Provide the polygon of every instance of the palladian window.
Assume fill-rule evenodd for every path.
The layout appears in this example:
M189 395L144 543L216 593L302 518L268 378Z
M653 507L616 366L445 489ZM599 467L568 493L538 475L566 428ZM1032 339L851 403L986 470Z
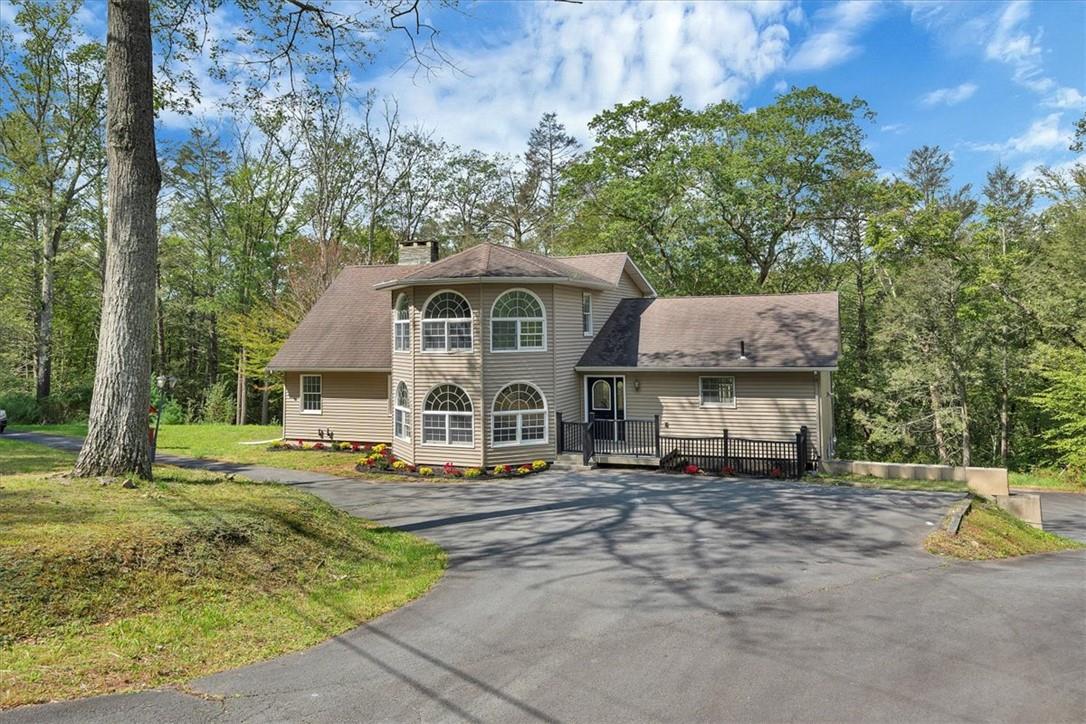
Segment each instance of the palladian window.
M472 322L470 305L464 297L455 292L445 291L434 295L425 305L422 324L422 347L424 351L470 351L472 347Z
M394 434L396 438L407 441L411 439L411 417L409 392L405 382L400 381L396 388L396 394L394 410Z
M411 346L410 342L411 338L410 323L410 309L408 300L406 294L400 294L397 300L394 313L394 351L409 351Z
M544 308L537 296L525 290L511 290L500 296L494 303L491 315L491 346L494 351L538 351L546 348Z
M424 444L433 444L463 446L473 446L473 407L469 397L463 389L455 385L445 384L434 388L426 398L423 409L422 435Z
M534 386L526 383L513 383L502 389L495 398L492 417L492 437L494 446L546 442L547 436L547 417L545 400L541 392Z

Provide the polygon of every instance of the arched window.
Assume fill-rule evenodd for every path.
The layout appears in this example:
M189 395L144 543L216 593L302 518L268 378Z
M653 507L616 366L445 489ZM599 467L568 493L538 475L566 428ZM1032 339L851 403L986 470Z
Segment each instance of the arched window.
M539 351L545 349L545 323L544 308L537 296L527 290L510 290L499 297L494 303L491 314L491 346L493 351Z
M455 385L446 384L435 387L427 396L423 408L423 443L465 446L473 446L473 407L469 397L463 389Z
M443 291L432 296L425 305L422 326L422 345L424 351L450 351L463 350L470 351L472 347L472 325L470 305L464 297L455 292Z
M494 400L492 419L492 437L494 446L546 442L547 438L547 416L545 399L537 387L527 383L513 383L500 390Z
M394 409L394 434L396 438L407 441L411 440L411 407L409 394L407 386L405 382L401 381L397 384Z
M400 294L397 299L394 312L394 351L409 351L411 346L410 342L411 338L410 323L410 308L407 296L406 294Z

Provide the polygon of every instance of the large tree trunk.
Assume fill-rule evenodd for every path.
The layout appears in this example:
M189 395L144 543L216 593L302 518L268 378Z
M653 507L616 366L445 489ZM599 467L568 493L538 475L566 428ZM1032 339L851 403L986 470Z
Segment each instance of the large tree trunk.
M941 417L942 403L941 396L937 388L934 383L929 383L929 396L933 414L933 431L936 444L938 459L940 464L947 465L950 463L948 451Z
M38 312L36 316L36 347L35 362L36 396L39 400L49 397L51 391L52 341L54 308L55 258L58 250L53 233L48 233L44 241L43 246L42 272L40 282L40 294Z
M151 26L149 3L135 0L110 0L108 5L106 71L108 92L107 113L108 200L109 208L106 268L94 389L90 410L88 434L74 469L81 476L133 473L150 479L151 473L147 434L150 399L151 354L155 304L155 276L157 249L156 201L161 181L154 136Z

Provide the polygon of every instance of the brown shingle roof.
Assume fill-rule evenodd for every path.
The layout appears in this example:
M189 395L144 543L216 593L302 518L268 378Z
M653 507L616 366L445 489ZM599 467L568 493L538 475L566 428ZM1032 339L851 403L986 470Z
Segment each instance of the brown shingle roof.
M538 279L570 282L579 285L607 288L615 285L566 261L491 243L482 243L433 263L414 267L398 267L403 272L381 286L394 288L433 281L453 280L502 279Z
M696 368L836 368L839 349L838 297L836 293L811 294L693 297L622 300L579 361L577 367ZM740 359L740 341L745 343L746 360Z
M552 257L602 279L613 285L618 285L624 272L629 264L631 274L641 287L644 293L655 296L655 291L637 268L630 260L627 252L612 252L572 256Z
M397 268L393 265L347 266L323 294L269 363L268 369L277 370L389 369L391 365L391 317L389 292L376 290L373 285L390 277Z

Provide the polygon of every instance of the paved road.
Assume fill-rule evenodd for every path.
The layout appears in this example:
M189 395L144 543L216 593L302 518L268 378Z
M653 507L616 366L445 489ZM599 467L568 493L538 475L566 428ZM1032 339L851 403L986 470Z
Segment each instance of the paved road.
M1065 536L1079 541L1086 542L1086 495L1073 493L1041 493L1042 518L1045 530Z
M1086 553L1076 552L981 564L941 561L918 547L954 495L885 492L761 482L720 483L641 472L548 473L517 482L468 485L376 485L287 471L237 469L248 475L290 481L347 510L429 536L450 551L450 570L429 596L307 651L191 682L189 694L170 689L15 710L0 719L14 721L437 721L781 721L1083 721L1086 700Z

